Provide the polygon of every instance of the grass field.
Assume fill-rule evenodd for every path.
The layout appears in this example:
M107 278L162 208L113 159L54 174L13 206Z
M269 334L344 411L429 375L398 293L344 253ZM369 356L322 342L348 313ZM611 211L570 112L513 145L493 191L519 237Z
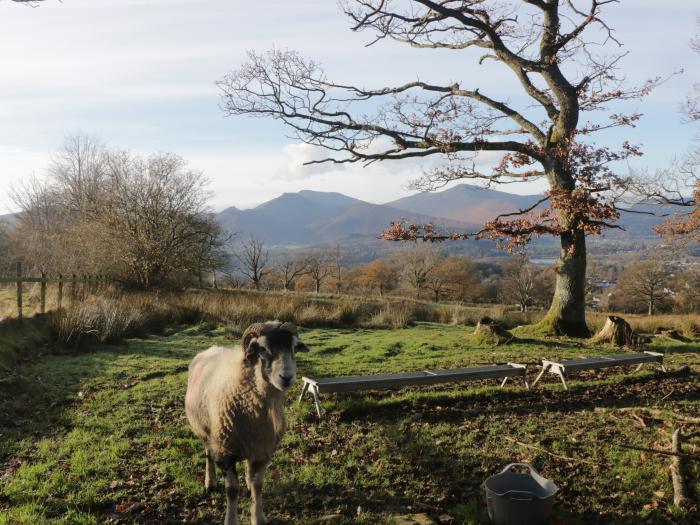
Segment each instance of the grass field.
M289 430L266 475L266 512L273 524L313 524L326 515L339 514L342 523L393 524L417 522L467 524L488 523L481 488L484 478L513 461L530 462L561 487L552 524L601 523L698 523L695 511L673 508L668 457L619 447L623 444L666 449L671 439L667 422L678 414L700 417L700 343L662 345L657 342L652 347L666 352L667 376L648 369L635 373L613 370L575 376L567 393L552 380L528 393L518 383L501 390L494 381L325 397L326 418L317 423L311 402L295 403L301 385L297 385L288 399ZM225 505L223 489L208 495L203 488L204 461L201 446L188 429L183 412L187 365L194 354L213 344L227 344L224 332L203 326L177 329L167 335L131 340L120 346L102 346L89 353L49 354L36 358L0 384L0 524L220 523ZM312 350L299 358L299 375L336 375L414 370L511 361L534 363L541 357L559 358L608 353L568 339L528 340L496 348L476 344L465 327L424 323L402 330L358 329L312 329L301 334ZM635 417L620 408L639 406L660 409L665 417ZM700 493L700 463L694 461L685 475L696 495ZM687 442L685 452L699 454L700 438ZM242 523L247 523L247 496L241 501Z

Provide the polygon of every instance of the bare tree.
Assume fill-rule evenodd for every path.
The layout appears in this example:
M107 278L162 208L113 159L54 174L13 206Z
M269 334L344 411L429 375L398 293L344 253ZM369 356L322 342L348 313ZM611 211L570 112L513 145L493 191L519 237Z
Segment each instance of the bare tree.
M664 298L668 296L668 287L672 273L670 267L665 263L656 259L650 259L636 264L627 269L620 283L621 290L632 298L643 301L646 305L647 314L651 316L655 314L659 304Z
M96 273L109 275L131 286L147 288L188 280L202 271L212 270L221 263L220 249L224 241L218 224L207 208L206 180L201 172L188 170L183 159L173 154L163 153L144 158L125 152L109 152L97 140L81 136L68 139L62 151L53 158L47 182L31 181L13 192L14 199L20 210L16 234L21 243L21 251L26 258L46 271Z
M434 269L438 266L442 258L442 254L433 247L427 246L416 246L401 253L401 257L403 264L402 272L405 279L413 289L416 298L419 298L422 290L426 287L429 278Z
M336 246L329 254L330 258L330 264L332 268L333 275L336 281L335 286L335 293L340 294L342 287L343 277L343 273L345 269L343 262L343 254L340 246Z
M426 281L425 288L431 291L433 295L433 302L439 302L444 293L448 290L449 282L449 275L443 272L439 271L439 266L437 269L429 274Z
M322 283L333 273L333 269L330 256L328 252L323 250L318 250L308 257L308 275L313 281L315 289L315 293L320 293Z
M600 56L604 46L620 46L601 11L614 0L588 0L586 9L578 7L580 2L553 0L405 0L346 0L340 3L354 30L372 32L372 44L388 39L416 48L457 52L457 64L463 65L463 54L474 48L484 51L480 61L499 64L513 75L513 82L530 100L519 106L489 95L477 86L465 87L457 82L441 83L416 80L400 85L371 89L329 80L319 65L290 51L272 51L263 55L250 52L248 63L219 82L227 115L249 115L279 119L295 131L300 140L329 150L328 158L310 162L359 163L439 156L446 164L414 183L415 188L433 190L458 179L477 179L489 184L545 179L550 187L542 200L531 207L496 217L473 235L478 238L501 239L512 245L521 245L538 235L549 234L560 237L560 251L555 294L541 326L547 330L572 335L588 335L585 314L586 235L612 227L618 215L610 194L625 182L616 176L608 164L641 154L638 148L625 142L619 152L582 141L583 136L616 126L634 126L640 114L624 115L611 109L607 117L597 115L588 122L581 122L584 112L606 112L611 103L643 97L659 82L654 79L639 87L626 88L617 72L622 55ZM426 239L431 240L462 239L472 234L437 232L433 226L396 223L382 235L388 240ZM502 160L489 173L477 170L475 160L476 154L487 151L503 152ZM548 201L549 208L536 208Z
M682 311L690 313L696 313L700 312L700 269L688 269L677 276L676 285L679 292L675 302L677 307Z
M305 257L299 257L295 258L289 257L281 257L277 264L277 268L281 274L283 287L284 291L288 291L293 289L295 280L302 275L308 273L309 260Z
M517 302L522 312L526 312L528 308L533 302L534 298L533 296L535 284L534 276L527 257L525 254L518 254L504 266L504 273L502 281L504 296L505 300Z
M268 272L267 268L269 257L269 251L265 248L264 241L252 237L243 242L240 250L234 255L240 264L240 270L252 283L255 289L259 291L262 280Z

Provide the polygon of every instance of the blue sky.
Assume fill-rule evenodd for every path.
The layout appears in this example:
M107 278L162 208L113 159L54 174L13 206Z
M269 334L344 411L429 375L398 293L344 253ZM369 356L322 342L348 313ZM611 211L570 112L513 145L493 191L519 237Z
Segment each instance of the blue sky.
M364 48L371 35L351 33L348 21L333 1L155 0L49 0L36 9L0 0L0 213L13 209L7 193L11 185L33 174L42 176L52 152L59 148L65 136L78 132L96 134L111 146L139 152L173 151L188 159L191 167L203 170L211 181L212 205L216 210L232 205L246 208L288 191L310 189L341 192L373 202L383 202L407 195L406 181L421 173L420 163L382 163L365 169L359 166L306 169L300 164L314 154L286 137L286 130L274 121L223 117L215 81L244 62L246 50L264 51L273 47L294 49L321 62L331 79L375 88L417 79L439 83L456 82L518 102L520 96L512 87L511 76L492 65L478 66L469 53L414 50L391 42ZM646 114L636 129L599 135L598 140L614 146L625 138L644 145L645 156L633 164L637 167L663 167L686 148L694 131L679 120L678 104L700 78L700 57L689 50L688 41L695 32L700 6L696 0L625 0L609 9L608 20L629 53L621 65L631 83L685 68L685 74L674 76L643 102L632 102L624 108ZM507 186L506 190L535 194L541 186Z

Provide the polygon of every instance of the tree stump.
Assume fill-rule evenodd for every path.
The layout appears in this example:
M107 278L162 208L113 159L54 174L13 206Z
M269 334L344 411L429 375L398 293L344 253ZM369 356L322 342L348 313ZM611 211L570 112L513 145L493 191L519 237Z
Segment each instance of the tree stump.
M481 342L489 344L506 344L510 342L514 339L514 336L497 321L487 316L485 316L479 320L475 329L474 333Z
M593 343L608 343L618 347L629 347L633 348L642 346L650 341L649 339L634 332L628 322L622 318L617 316L608 316L606 322L599 332L592 337L590 341Z

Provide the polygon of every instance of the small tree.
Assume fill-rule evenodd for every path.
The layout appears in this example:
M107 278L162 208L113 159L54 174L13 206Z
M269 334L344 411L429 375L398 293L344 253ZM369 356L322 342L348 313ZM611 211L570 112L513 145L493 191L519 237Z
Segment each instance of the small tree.
M448 299L456 301L473 301L480 291L480 274L473 262L467 257L458 255L455 255L444 258L433 273L442 276L445 281L444 289L441 293Z
M308 257L308 270L307 274L311 279L313 281L315 293L320 293L322 284L333 272L333 268L331 264L331 259L327 251L319 250Z
M532 269L525 254L517 254L509 262L504 265L503 277L502 282L504 300L515 302L519 307L521 312L526 312L528 308L534 302L534 295L535 281Z
M683 312L690 313L696 313L700 312L700 269L689 269L677 275L676 283L676 287L678 291L678 295L675 302L678 309Z
M375 260L363 268L362 272L359 276L358 281L361 286L377 291L378 295L382 296L386 293L395 289L399 278L399 274L397 270L385 262L380 260Z
M308 273L309 260L305 257L299 257L295 258L287 257L281 257L278 262L277 268L280 273L284 292L294 289L294 284L297 278L307 273Z
M619 286L623 292L632 298L643 302L646 306L647 314L650 316L655 314L660 304L668 295L668 287L672 273L670 267L662 261L654 260L646 260L632 266L625 272Z
M332 272L336 282L335 285L335 293L340 294L342 287L343 279L343 275L345 268L343 262L343 254L340 246L336 246L329 254L329 263L332 269Z
M259 290L263 279L269 272L267 268L269 257L269 251L265 248L264 241L251 237L242 243L240 250L234 254L239 263L241 272L253 285L256 290Z
M400 259L403 263L402 272L404 278L409 284L413 288L416 298L420 298L421 291L426 287L430 275L440 262L443 255L432 246L425 245L423 246L417 246L401 252Z

